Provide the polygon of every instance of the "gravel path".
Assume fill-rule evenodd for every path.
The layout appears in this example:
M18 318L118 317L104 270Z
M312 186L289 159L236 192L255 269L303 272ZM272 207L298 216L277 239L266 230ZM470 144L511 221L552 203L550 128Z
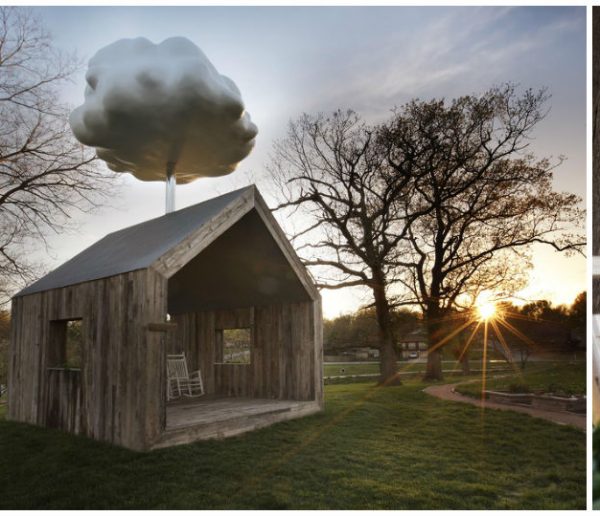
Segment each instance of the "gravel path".
M484 403L480 400L454 392L454 389L459 383L454 384L436 385L425 388L424 392L428 394L445 400L466 403L488 409L506 410L524 413L529 415L547 420L558 424L571 425L586 431L586 415L567 412L557 412L541 410L536 408L498 403L487 400Z

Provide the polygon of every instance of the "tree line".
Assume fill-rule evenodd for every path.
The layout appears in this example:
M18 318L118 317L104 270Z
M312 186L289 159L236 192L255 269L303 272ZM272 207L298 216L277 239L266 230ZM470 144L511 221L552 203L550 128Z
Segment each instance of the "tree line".
M529 343L508 331L503 332L507 343L513 348L523 348L529 354L538 351L544 352L551 351L567 352L582 348L586 341L586 292L581 292L570 305L554 305L546 300L538 300L519 305L508 302L498 304L499 317L503 317L530 339ZM324 346L325 354L337 354L349 348L364 347L379 347L379 333L375 309L369 308L354 313L341 315L324 321ZM397 358L400 359L401 343L408 335L423 335L425 328L422 314L415 310L400 309L392 311L392 331ZM458 357L462 352L464 343L462 339L449 339L449 349L448 357ZM462 319L458 318L453 321L454 325ZM468 313L462 312L465 318L469 317ZM468 350L466 356L467 361L469 357Z

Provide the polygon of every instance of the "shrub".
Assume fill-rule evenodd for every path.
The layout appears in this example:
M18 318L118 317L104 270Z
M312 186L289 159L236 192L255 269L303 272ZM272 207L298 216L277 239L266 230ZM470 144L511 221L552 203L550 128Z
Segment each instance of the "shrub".
M518 383L515 382L508 385L508 391L511 393L529 393L530 389L528 385L522 382Z

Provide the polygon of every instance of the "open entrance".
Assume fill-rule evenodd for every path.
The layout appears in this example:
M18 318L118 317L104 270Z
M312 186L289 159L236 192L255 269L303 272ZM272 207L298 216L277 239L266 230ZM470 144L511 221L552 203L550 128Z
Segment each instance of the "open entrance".
M190 376L197 371L201 375L204 394L196 397L183 394L173 399L170 395L166 405L166 430L158 447L199 439L231 435L319 410L315 389L315 348L314 303L258 213L252 210L169 279L167 311L176 328L168 334L166 348L169 355L184 355Z

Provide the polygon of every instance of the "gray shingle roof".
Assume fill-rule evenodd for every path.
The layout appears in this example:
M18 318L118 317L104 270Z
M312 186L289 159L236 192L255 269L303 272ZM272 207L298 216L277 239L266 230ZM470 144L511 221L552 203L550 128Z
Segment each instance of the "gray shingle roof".
M185 239L190 234L210 220L232 202L254 186L249 186L206 201L109 234L31 285L20 291L15 297L67 286L79 283L103 278L145 268L149 266L165 253Z

